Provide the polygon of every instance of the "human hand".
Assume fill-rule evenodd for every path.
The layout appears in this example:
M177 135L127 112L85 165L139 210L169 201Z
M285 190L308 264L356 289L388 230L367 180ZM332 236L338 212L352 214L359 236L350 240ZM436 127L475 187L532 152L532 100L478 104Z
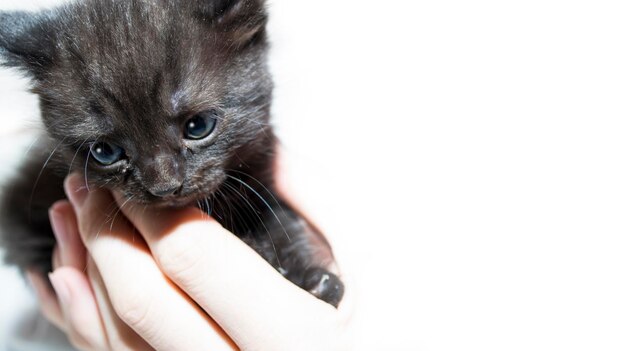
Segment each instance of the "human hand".
M73 344L82 350L136 350L147 349L182 350L231 349L278 350L328 350L348 348L352 299L349 287L339 309L335 309L289 282L250 248L208 216L196 209L171 210L165 211L127 205L114 199L109 192L98 190L88 192L81 177L73 175L66 182L66 191L72 203L58 202L51 211L52 222L59 243L54 260L55 272L50 276L59 300L40 283L35 284L45 315L68 334Z

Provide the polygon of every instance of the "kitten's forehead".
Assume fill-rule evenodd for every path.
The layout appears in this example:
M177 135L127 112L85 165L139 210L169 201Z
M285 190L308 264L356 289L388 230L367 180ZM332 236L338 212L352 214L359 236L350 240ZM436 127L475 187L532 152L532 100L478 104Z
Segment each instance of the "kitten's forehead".
M164 134L164 121L191 115L207 109L246 104L267 105L271 92L271 81L264 63L266 47L264 37L257 38L253 35L263 23L264 9L253 0L245 1L247 7L235 6L222 13L219 22L212 22L199 15L198 5L221 1L127 0L85 0L59 10L51 31L55 44L53 63L42 74L34 91L42 96L42 111L50 130L61 136L68 131L79 139L98 134L105 136L115 134L139 135L154 134L154 141Z
M83 22L73 22L65 37L60 39L61 55L59 65L64 72L70 69L82 71L76 78L87 78L87 83L109 98L129 100L147 100L159 97L171 99L182 82L190 75L205 75L210 68L219 66L219 55L211 55L211 52L217 52L210 43L203 39L205 30L196 25L183 25L171 19L160 21L145 16L129 22L122 13L106 22L97 16L86 23L99 23L95 25L87 25ZM89 15L99 16L98 11Z
M112 128L118 121L143 119L144 123L169 115L175 115L199 101L207 103L215 99L228 61L216 45L219 34L208 30L202 23L185 18L184 13L169 6L156 6L152 1L90 1L84 5L66 9L67 13L59 24L58 41L58 56L55 64L47 74L48 79L42 83L44 92L58 105L68 101L77 106L62 106L63 109L81 109L74 115L81 118L90 117L85 126L96 122L100 129Z

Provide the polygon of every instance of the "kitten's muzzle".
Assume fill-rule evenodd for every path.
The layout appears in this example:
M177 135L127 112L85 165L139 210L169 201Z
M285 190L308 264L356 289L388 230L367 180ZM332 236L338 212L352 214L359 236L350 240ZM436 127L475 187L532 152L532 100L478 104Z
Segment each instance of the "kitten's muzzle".
M171 154L159 154L140 165L143 184L147 192L158 198L162 198L180 194L182 190L184 179L182 160L170 153Z

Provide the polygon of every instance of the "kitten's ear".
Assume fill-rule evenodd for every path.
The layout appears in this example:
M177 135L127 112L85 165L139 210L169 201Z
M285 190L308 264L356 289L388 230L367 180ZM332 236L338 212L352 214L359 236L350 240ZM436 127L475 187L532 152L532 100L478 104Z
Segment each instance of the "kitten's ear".
M25 12L0 12L0 64L7 66L20 68L35 74L51 63L53 55L54 46L48 22L40 14Z
M264 0L197 0L200 4L202 14L218 29L229 36L229 40L237 47L241 47L264 40L267 21L267 16Z

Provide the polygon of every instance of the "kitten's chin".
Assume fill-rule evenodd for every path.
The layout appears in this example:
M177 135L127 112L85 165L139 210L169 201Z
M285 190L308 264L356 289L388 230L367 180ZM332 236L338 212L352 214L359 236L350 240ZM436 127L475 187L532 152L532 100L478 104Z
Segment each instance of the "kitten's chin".
M156 208L161 208L159 209L168 208L175 208L194 207L198 207L198 202L197 198L193 197L173 197L171 198L165 198L152 201L146 202L146 204Z

